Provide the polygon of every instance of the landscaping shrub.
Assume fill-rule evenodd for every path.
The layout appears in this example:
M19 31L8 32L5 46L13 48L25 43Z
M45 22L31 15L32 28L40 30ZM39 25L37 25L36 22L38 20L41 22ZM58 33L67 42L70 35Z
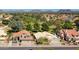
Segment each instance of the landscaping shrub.
M42 37L38 39L36 43L39 44L48 44L49 43L47 38L44 38Z

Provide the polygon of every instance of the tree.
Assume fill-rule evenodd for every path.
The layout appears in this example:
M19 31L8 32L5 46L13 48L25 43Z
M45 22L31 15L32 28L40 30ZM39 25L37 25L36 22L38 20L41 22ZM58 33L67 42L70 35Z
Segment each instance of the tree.
M36 21L34 25L34 30L32 31L36 32L40 31L40 23L39 25Z
M26 25L26 30L31 31L32 31L32 25L30 23Z
M67 29L72 29L73 27L73 23L69 21L67 21L63 24L62 28Z
M12 30L8 30L7 33L8 37L7 42L9 43L10 40L13 40L11 39L12 35Z
M9 21L10 20L2 20L2 24L7 25L8 25Z
M13 19L13 20L10 21L8 25L10 28L11 26L12 32L17 32L24 29L24 27L25 27L21 21L17 21Z
M58 20L54 20L53 23L56 27L56 31L57 30L63 29L62 28L64 21L60 19L56 19Z
M78 31L79 29L79 20L75 20L74 22L77 28Z
M42 31L48 31L49 29L49 25L48 27L47 23L43 23L42 25L42 29L41 27Z

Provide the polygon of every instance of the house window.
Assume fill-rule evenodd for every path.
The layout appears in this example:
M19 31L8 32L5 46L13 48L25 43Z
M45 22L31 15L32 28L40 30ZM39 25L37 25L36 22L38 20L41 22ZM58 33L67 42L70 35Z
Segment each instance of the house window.
M21 36L22 38L22 35Z
M22 34L25 35L25 33Z
M78 35L75 36L78 37Z
M30 37L28 34L27 37Z
M26 38L26 36L23 37Z

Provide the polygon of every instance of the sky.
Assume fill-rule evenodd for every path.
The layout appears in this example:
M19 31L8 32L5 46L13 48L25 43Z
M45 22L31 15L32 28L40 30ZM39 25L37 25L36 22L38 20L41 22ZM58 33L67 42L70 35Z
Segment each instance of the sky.
M61 10L59 9L0 9L0 10L7 11L14 11L18 10L22 11L20 10L26 11L37 10L47 11L50 10L55 12ZM75 11L79 11L79 9L61 9L64 10L68 10Z
M58 12L56 11L63 10L68 10L75 11L79 11L79 9L0 9L0 10L5 11L17 11L15 10L20 11L28 11L26 12L34 10L38 11L36 10L48 11L48 10L51 11Z

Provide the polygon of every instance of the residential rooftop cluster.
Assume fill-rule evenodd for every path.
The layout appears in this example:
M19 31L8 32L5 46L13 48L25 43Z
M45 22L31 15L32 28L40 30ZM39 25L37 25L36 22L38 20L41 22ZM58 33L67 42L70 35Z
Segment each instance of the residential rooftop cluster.
M58 47L64 47L64 46L68 47L77 46L78 48L79 44L79 14L77 13L78 14L74 13L76 14L68 13L29 13L25 12L21 13L17 12L18 13L7 13L4 12L0 13L0 47L24 47L43 46Z

